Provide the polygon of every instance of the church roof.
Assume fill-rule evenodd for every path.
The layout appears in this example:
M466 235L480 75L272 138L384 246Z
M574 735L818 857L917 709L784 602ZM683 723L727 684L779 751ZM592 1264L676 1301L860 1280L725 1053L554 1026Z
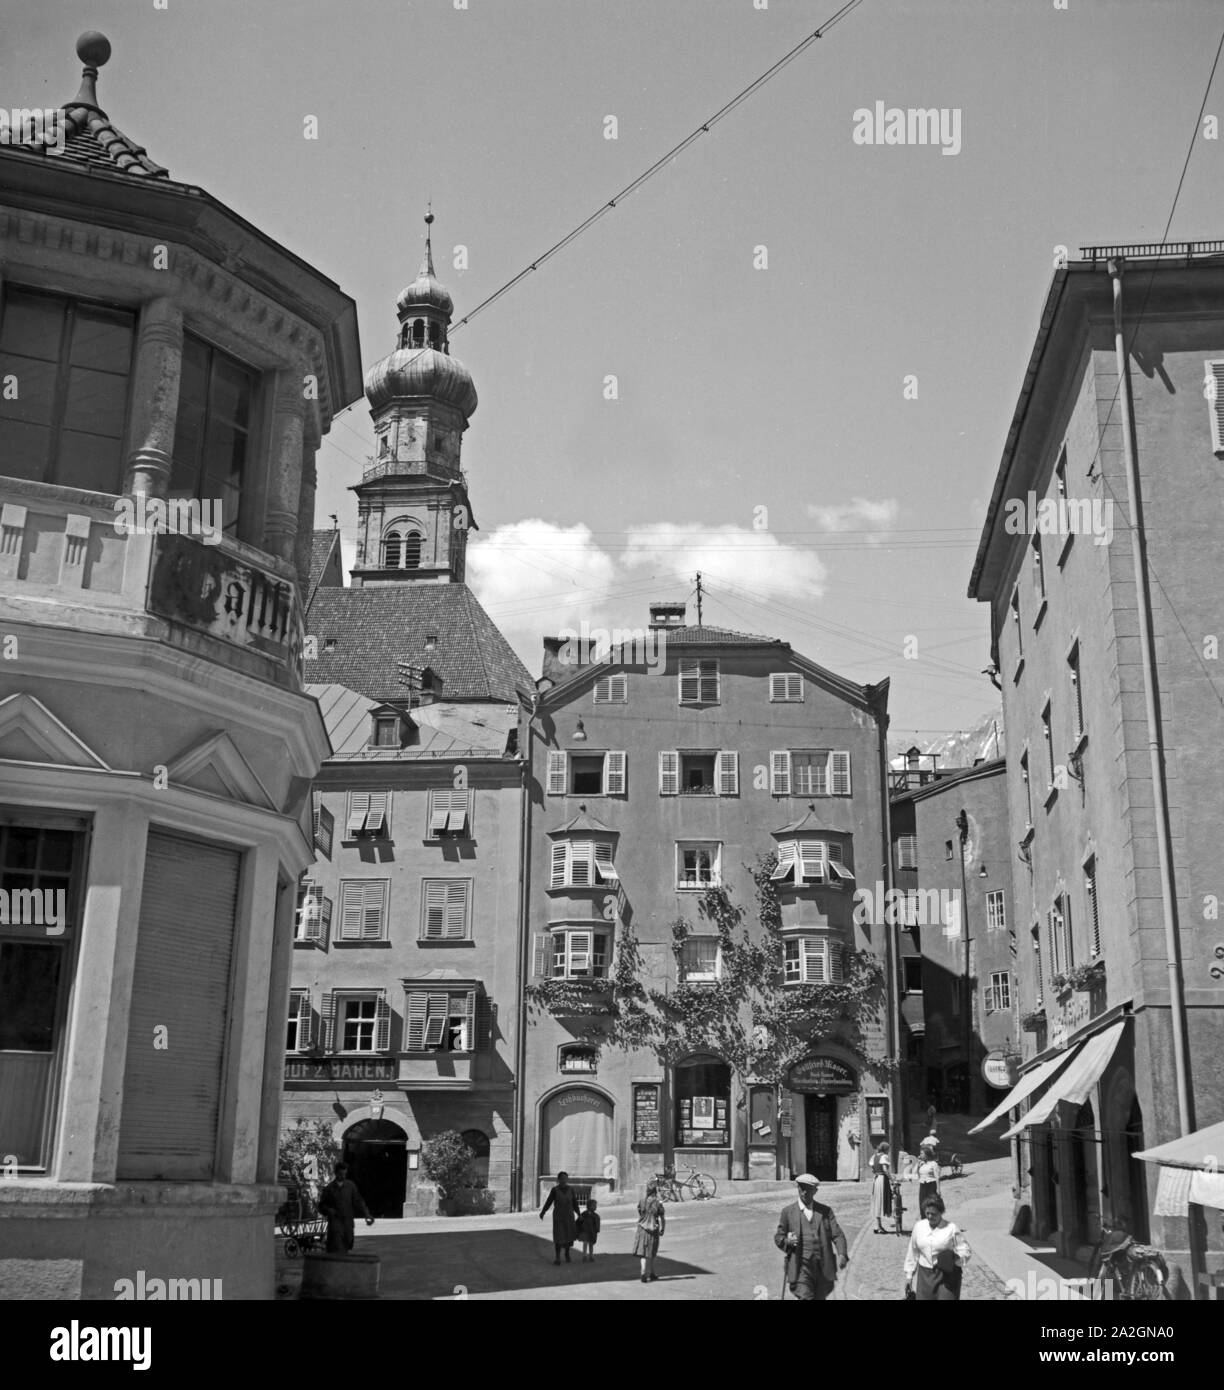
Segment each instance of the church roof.
M475 758L505 758L511 734L518 729L518 705L456 704L448 702L424 705L410 711L414 732L412 741L403 748L370 746L370 714L382 704L337 684L307 685L307 693L318 700L333 749L330 761L397 762L423 762L460 757Z
M98 107L95 87L99 67L108 62L111 52L109 41L101 34L91 32L82 35L77 43L77 55L86 64L78 96L58 110L58 120L62 128L62 149L59 130L7 130L0 139L0 145L39 158L46 158L86 172L103 171L145 180L170 178L167 170L148 157L146 151L114 126L105 112Z
M399 678L401 663L430 668L441 683L440 700L516 702L519 689L529 693L534 687L526 668L465 584L419 584L346 588L320 587L309 603L305 623L307 634L317 637L317 659L305 662L305 680L315 684L339 683L372 700L403 700L408 690Z
M308 597L314 593L326 576L334 553L337 562L332 574L339 574L338 586L344 586L341 567L339 531L333 530L313 531L312 536Z

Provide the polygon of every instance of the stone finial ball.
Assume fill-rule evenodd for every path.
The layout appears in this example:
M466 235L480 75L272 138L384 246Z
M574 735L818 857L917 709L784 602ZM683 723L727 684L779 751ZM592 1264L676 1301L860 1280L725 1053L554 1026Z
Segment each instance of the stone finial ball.
M104 65L111 55L111 46L108 39L98 31L88 31L80 36L76 45L76 52L79 59L88 66L98 67Z

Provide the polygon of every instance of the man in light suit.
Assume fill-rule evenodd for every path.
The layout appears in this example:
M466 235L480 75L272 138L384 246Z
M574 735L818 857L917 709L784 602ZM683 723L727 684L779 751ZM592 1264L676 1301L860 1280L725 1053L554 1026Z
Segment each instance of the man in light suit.
M834 1287L838 1270L846 1267L848 1260L846 1240L830 1207L815 1201L819 1183L813 1175L805 1173L796 1178L798 1201L783 1208L775 1236L775 1245L786 1253L785 1280L798 1301L818 1301L827 1299ZM834 1247L838 1255L835 1263Z

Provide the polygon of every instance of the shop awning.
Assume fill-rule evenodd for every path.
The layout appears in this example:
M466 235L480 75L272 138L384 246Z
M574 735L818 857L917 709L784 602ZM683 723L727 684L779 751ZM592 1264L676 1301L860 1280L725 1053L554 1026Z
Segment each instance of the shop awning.
M1210 1173L1224 1172L1224 1121L1154 1147L1134 1153L1135 1158L1171 1167L1193 1169Z
M1040 1101L1011 1128L1001 1138L1012 1138L1028 1127L1044 1123L1053 1112L1057 1104L1064 1101L1082 1105L1107 1066L1126 1026L1126 1020L1121 1020L1102 1032L1087 1039L1072 1056L1072 1060L1054 1081Z
M998 1106L984 1119L970 1129L968 1133L973 1134L983 1130L995 1122L1051 1078L1069 1059L1072 1054L1068 1052L1049 1059L1031 1072L1024 1075Z

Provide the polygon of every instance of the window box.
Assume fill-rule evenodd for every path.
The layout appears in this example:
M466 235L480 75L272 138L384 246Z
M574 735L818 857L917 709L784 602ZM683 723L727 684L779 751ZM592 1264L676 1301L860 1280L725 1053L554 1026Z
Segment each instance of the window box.
M1045 1030L1047 1026L1047 1016L1044 1008L1023 1014L1020 1019L1020 1026L1023 1031L1037 1033Z
M1093 992L1105 979L1105 962L1103 957L1098 957L1091 962L1077 966L1052 978L1051 983L1060 992L1060 996L1074 992Z

